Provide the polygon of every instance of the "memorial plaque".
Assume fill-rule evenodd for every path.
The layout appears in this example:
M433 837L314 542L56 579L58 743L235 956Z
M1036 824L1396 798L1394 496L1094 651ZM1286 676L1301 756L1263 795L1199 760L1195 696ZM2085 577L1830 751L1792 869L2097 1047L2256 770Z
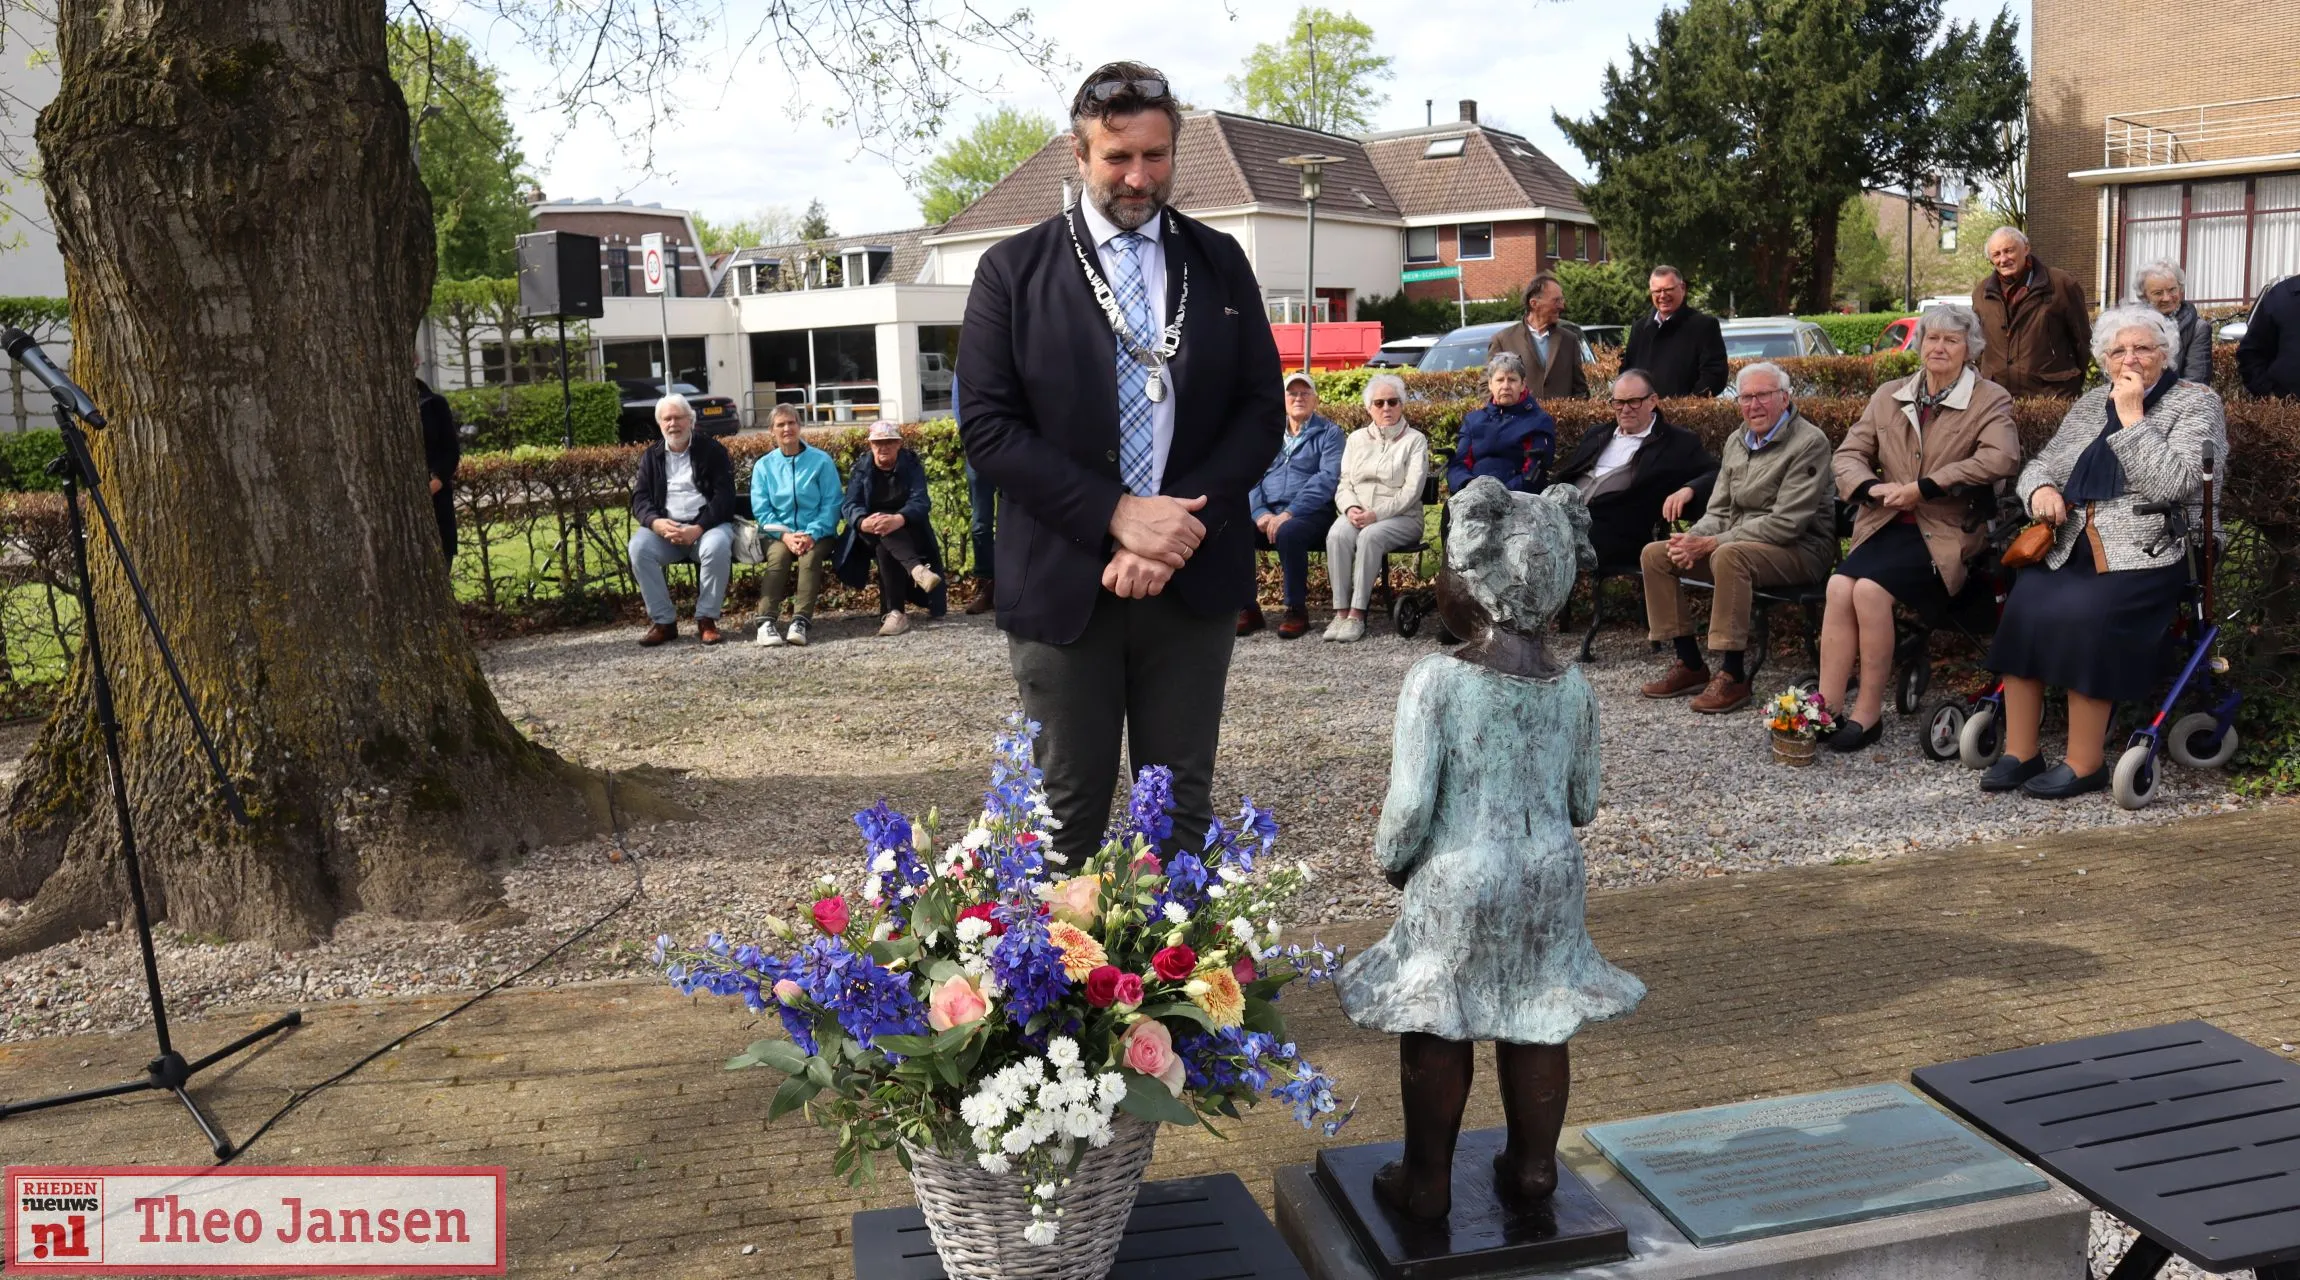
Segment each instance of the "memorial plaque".
M2046 1179L1899 1084L1882 1085L1773 1099L1587 1127L1586 1137L1697 1246L1709 1246L2044 1190Z

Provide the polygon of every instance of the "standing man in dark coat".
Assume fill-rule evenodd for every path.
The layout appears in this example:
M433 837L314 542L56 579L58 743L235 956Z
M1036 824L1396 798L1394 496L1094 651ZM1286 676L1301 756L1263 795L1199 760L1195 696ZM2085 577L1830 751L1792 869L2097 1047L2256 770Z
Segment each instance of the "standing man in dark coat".
M1622 365L1648 371L1657 394L1664 398L1718 395L1726 385L1728 373L1727 355L1718 320L1687 304L1686 280L1674 266L1656 265L1649 274L1649 296L1654 310L1636 321L1623 354Z
M1060 851L1074 859L1097 848L1108 818L1124 738L1134 769L1157 764L1173 769L1174 848L1196 852L1212 816L1211 781L1236 617L1254 598L1254 531L1246 496L1277 453L1284 419L1279 363L1257 279L1235 240L1169 208L1181 111L1161 72L1137 63L1112 63L1091 73L1072 101L1073 144L1083 188L1079 205L994 247L980 260L969 299L959 354L961 440L978 473L1000 492L994 599L1026 715L1043 725L1037 748Z
M2015 227L1998 227L1984 246L1994 270L1973 290L1972 305L1982 325L1986 342L1978 366L1979 377L1996 382L2017 397L2075 398L2082 390L2091 350L2091 320L2081 285L2068 272L2046 266L2032 253L2027 236Z
M1707 452L1694 432L1665 422L1649 375L1639 368L1626 368L1615 378L1610 393L1615 422L1587 429L1553 477L1555 482L1575 484L1582 491L1592 519L1591 539L1602 568L1637 569L1645 544L1655 539L1657 525L1665 521L1700 519L1719 468L1719 459Z
M2300 274L2265 289L2248 318L2247 331L2237 346L2236 363L2245 389L2252 396L2300 398Z
M1517 355L1525 364L1529 392L1538 400L1587 397L1589 388L1583 364L1584 336L1579 327L1561 319L1565 304L1562 284L1554 274L1541 271L1527 284L1522 297L1523 321L1500 330L1490 339L1487 355L1489 365L1494 355L1507 352Z
M457 549L457 529L453 498L453 486L461 455L460 429L448 402L419 377L416 381L419 400L419 417L429 480L429 488L445 556L452 565Z

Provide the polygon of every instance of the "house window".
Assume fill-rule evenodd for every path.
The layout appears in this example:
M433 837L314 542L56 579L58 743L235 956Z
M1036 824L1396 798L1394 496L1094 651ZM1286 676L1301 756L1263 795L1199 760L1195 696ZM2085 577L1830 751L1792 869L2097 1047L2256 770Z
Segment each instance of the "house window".
M665 246L665 294L670 297L678 297L682 294L681 283L683 272L681 268L681 248L675 244Z
M621 244L607 245L607 296L623 297L629 295L629 273L628 246Z
M1459 227L1460 240L1458 258L1463 259L1490 259L1493 255L1492 224L1464 224Z
M1406 232L1405 260L1409 263L1432 263L1439 260L1439 236L1437 227L1409 228Z
M2152 261L2167 260L2180 264L2188 276L2187 299L2199 305L2249 302L2257 292L2280 277L2300 272L2300 172L2256 177L2129 187L2123 190L2122 291L2132 271Z
M1544 223L1544 253L1547 258L1554 259L1559 256L1559 231L1558 224L1554 222Z
M1590 257L1587 229L1577 227L1575 233L1576 259L1586 262Z

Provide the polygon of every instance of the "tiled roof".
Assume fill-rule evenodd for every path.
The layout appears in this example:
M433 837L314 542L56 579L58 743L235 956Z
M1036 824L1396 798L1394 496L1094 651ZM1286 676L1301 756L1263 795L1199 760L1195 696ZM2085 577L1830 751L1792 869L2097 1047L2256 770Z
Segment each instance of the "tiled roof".
M867 247L886 247L894 251L888 264L871 283L915 283L927 256L921 238L938 230L928 225L895 231L835 236L819 242L833 258L845 251ZM721 259L719 282L713 296L729 296L735 292L735 266L761 259L779 259L787 268L815 247L803 241L785 244L742 248Z
M1369 136L1362 146L1405 217L1413 217L1538 206L1586 214L1572 178L1530 142L1518 136L1480 126L1458 123ZM1464 139L1459 156L1426 157L1429 142L1450 136Z

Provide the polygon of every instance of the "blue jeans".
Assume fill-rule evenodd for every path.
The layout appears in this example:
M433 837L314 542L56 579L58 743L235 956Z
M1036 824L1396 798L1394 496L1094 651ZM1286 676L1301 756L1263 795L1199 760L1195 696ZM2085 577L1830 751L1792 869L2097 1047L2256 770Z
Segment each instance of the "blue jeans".
M971 569L977 579L988 579L994 576L995 543L995 507L997 492L993 486L981 480L970 462L965 468L971 511Z
M695 545L677 546L645 527L635 529L628 543L629 564L641 591L650 622L674 626L678 616L666 582L666 569L670 564L691 562L699 565L696 618L719 618L731 574L733 525L724 523L705 531Z
M1308 555L1311 551L1324 549L1327 533L1339 514L1330 507L1316 514L1294 514L1281 525L1274 543L1257 529L1255 535L1257 550L1276 550L1281 568L1284 606L1289 609L1302 609L1306 607Z

